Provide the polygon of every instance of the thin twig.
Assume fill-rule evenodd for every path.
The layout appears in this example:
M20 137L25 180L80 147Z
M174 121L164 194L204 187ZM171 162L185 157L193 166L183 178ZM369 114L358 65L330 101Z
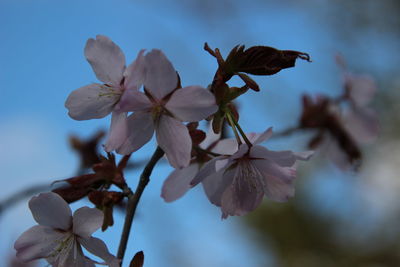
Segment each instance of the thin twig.
M128 201L125 220L118 250L117 256L121 261L121 266L126 249L133 220L137 206L140 200L142 194L150 179L150 176L154 167L164 154L164 152L159 146L155 151L150 160L145 167L141 175L136 189L134 194L130 196Z

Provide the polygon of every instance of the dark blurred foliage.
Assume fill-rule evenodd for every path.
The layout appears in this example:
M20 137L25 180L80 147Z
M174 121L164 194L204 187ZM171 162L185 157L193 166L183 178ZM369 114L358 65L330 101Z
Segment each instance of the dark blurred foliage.
M331 215L328 209L321 214L307 207L307 202L303 200L311 193L312 189L303 187L307 182L306 176L311 176L310 172L305 175L299 175L298 186L303 189L298 190L296 198L284 204L279 204L268 202L243 220L256 231L257 239L262 246L271 251L276 258L276 266L310 266L345 266L400 266L400 228L396 227L400 214L393 214L387 218L383 218L386 222L376 226L372 232L365 229L361 226L357 230L363 237L362 241L356 239L350 225ZM361 71L365 71L377 78L380 90L375 106L380 114L382 129L381 136L375 145L369 148L370 152L384 143L396 141L400 133L398 112L400 96L399 92L398 65L389 65L382 69L376 69L357 61L359 57L357 48L363 36L371 32L377 32L382 36L393 38L395 43L400 44L400 1L396 0L378 1L358 1L341 0L332 2L322 1L295 1L307 6L312 11L325 5L320 15L325 16L326 23L331 26L332 34L336 35L347 48L344 52L352 68ZM390 231L384 228L389 225L398 230ZM355 179L358 177L352 176L348 179ZM325 179L321 175L318 179ZM400 55L392 55L398 58Z
M303 206L298 204L295 200L281 205L275 203L271 203L261 206L256 212L251 214L246 218L246 222L256 229L259 243L265 245L275 253L277 265L282 267L297 266L313 267L356 266L364 267L371 266L399 266L400 262L399 244L387 241L384 237L380 238L371 238L370 242L362 243L352 242L350 233L348 239L341 242L336 239L335 231L338 227L338 222L332 219L322 218L316 215L311 211L307 211ZM400 240L400 235L398 235L398 240Z

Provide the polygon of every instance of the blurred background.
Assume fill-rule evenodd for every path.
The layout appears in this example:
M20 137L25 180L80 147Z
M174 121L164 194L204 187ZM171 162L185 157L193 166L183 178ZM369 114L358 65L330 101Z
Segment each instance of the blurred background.
M279 1L257 0L248 1L210 0L114 0L61 1L39 0L0 0L0 148L1 186L0 203L17 192L35 185L47 185L53 181L73 176L80 165L79 159L69 146L68 137L71 133L86 139L99 129L107 129L110 118L80 122L70 119L64 106L65 99L72 90L97 80L82 53L86 40L98 34L107 35L123 49L130 63L140 49L161 48L180 73L183 85L209 85L217 67L216 60L203 50L204 42L219 48L224 56L236 45L266 45L282 49L295 50L310 53L313 63L297 62L297 66L268 77L254 77L262 89L260 93L250 92L240 99L241 123L245 130L259 132L271 126L279 131L296 125L301 112L301 95L305 93L337 96L342 90L342 74L333 57L338 53L342 54L352 72L368 74L375 78L379 88L378 93L372 104L378 112L381 123L381 134L374 144L363 146L364 160L360 172L343 172L318 153L310 162L300 164L295 197L286 203L273 203L265 198L264 204L248 216L220 220L220 210L208 202L201 187L196 188L174 203L165 203L160 197L161 184L172 169L163 162L156 168L139 206L126 256L125 267L137 251L144 250L146 266L211 267L274 266L400 266L400 186L398 171L400 160L399 96L400 81L398 67L400 60L400 0L289 0ZM14 254L13 243L20 234L34 224L26 199L0 213L0 266L5 266ZM305 151L307 132L269 141L266 145L271 149ZM123 221L123 213L115 212L115 226L102 233L94 234L106 241L111 252L116 253ZM132 156L133 163L148 158L155 146L154 140ZM139 169L129 172L127 179L131 186L136 185ZM90 203L85 200L72 205L73 209ZM43 261L36 266L46 266Z

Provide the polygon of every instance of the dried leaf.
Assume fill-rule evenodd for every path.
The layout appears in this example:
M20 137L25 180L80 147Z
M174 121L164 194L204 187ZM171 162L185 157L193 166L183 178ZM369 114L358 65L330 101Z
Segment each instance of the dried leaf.
M144 255L143 251L138 251L140 252L137 252L131 261L129 266L132 267L142 267L144 264Z
M253 90L258 92L259 90L260 92L260 89L257 83L251 78L247 75L243 73L238 73L239 77L243 80L248 87Z
M226 64L227 72L233 74L240 72L256 75L271 75L275 74L281 70L287 68L294 67L297 58L310 61L310 58L308 54L303 52L288 50L280 50L266 46L254 46L244 50L246 46L237 46L233 49L232 49L226 60Z
M195 146L199 145L206 137L206 136L205 132L201 130L195 129L196 130L189 131L190 136L192 140L192 144Z

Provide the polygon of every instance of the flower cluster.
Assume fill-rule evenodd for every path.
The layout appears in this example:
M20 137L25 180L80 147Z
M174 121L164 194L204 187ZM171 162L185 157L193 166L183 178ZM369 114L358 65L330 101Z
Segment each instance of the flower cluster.
M211 49L206 43L204 49L217 60L218 66L213 81L207 88L200 86L182 86L179 74L161 50L140 50L135 60L127 66L124 54L118 45L105 36L100 35L87 41L84 51L86 57L100 83L93 83L72 91L64 104L70 117L76 120L101 119L111 114L111 124L104 148L107 155L102 156L97 153L97 145L104 133L99 133L86 143L71 137L71 143L81 157L82 169L92 168L93 172L86 173L64 180L66 186L54 189L52 193L45 193L31 199L29 206L38 225L23 233L15 243L18 258L26 261L44 258L53 266L94 266L95 261L83 255L82 247L103 260L102 265L120 266L123 258L133 217L138 203L154 166L164 153L170 165L174 168L163 184L161 195L167 203L175 201L196 185L201 184L210 202L220 208L224 219L230 216L242 216L256 209L266 197L273 201L283 202L294 196L297 162L309 160L313 152L272 151L260 144L272 137L272 127L260 134L245 133L239 122L240 114L234 102L250 89L259 92L261 87L248 75L273 75L287 68L294 67L297 59L311 61L307 53L289 50L280 50L265 46L255 46L247 49L243 46L235 46L224 60L218 49ZM324 97L314 99L308 96L303 97L303 111L298 128L317 130L310 143L311 149L332 139L347 156L349 161L355 161L362 157L354 138L362 142L368 142L376 136L377 127L374 113L367 107L375 91L373 84L367 78L346 74L344 94L337 100ZM100 227L104 231L113 224L113 206L126 204L127 210L124 228L117 257L113 256L102 241L90 235ZM134 193L129 186L124 173L131 155L150 141L155 132L158 147L144 169ZM82 207L73 213L67 204L87 197L97 208ZM231 87L228 83L233 76L237 76L244 82L241 87ZM199 122L204 120L210 124L208 134L199 129ZM339 112L342 102L349 103L346 112ZM143 262L142 252L132 261ZM118 163L114 152L123 155ZM229 129L234 139L226 136Z
M126 155L136 151L149 141L155 131L158 144L165 152L170 163L174 167L179 168L186 167L190 162L191 142L188 130L182 122L193 122L202 120L213 114L217 109L214 96L207 90L199 86L180 87L178 75L171 63L160 50L153 50L146 54L144 50L140 51L135 61L125 68L125 58L120 48L108 38L104 36L97 36L97 39L89 39L85 48L85 54L97 77L103 84L91 84L80 88L72 92L65 103L70 115L73 119L82 120L101 118L112 112L110 133L104 149L109 152L115 150L119 153ZM143 86L144 92L139 90ZM128 116L128 112L134 112Z
M241 215L256 208L260 203L264 194L277 201L283 201L294 194L293 181L295 177L295 159L305 159L292 152L271 152L255 158L254 153L263 149L258 143L242 145L242 138L247 139L247 136L238 137L237 129L241 129L238 123L238 113L231 102L249 89L259 91L259 85L244 73L260 75L272 75L285 68L293 67L297 58L309 60L309 55L294 51L282 51L269 47L258 46L245 50L244 46L235 47L224 61L217 48L214 52L206 44L205 49L217 58L219 67L210 90L197 86L190 86L181 88L179 76L170 62L160 50L152 50L146 54L144 50L140 51L136 59L126 68L125 59L120 48L105 36L98 36L95 40L90 38L85 47L85 54L96 75L105 84L94 84L82 87L72 92L65 103L71 117L79 120L101 118L112 112L110 133L104 149L108 152L114 150L120 154L127 155L138 150L149 141L155 131L158 144L166 154L169 162L175 169L167 179L162 189L162 197L169 202L181 197L189 188L198 183L191 180L204 180L204 184L216 183L237 168L239 174L230 177L229 189L226 183L219 190L221 194L226 192L224 201L210 198L211 202L222 207L224 219L228 215ZM215 154L215 149L228 142L219 139L219 133L223 123L228 123L235 132L237 139L231 147L221 151L218 157L210 156L210 152ZM181 122L197 122L207 118L214 118L212 130L206 136L202 136L205 140L201 142L196 142L197 125L185 125ZM238 75L245 83L243 88L229 87L227 83L234 75ZM211 178L204 174L204 169L209 170L210 166L222 177ZM222 158L230 163L223 168L215 169L213 164ZM284 153L289 162L282 163L272 155ZM206 194L210 196L209 186L205 186ZM242 190L248 190L250 194L244 194ZM231 210L226 210L230 204Z

